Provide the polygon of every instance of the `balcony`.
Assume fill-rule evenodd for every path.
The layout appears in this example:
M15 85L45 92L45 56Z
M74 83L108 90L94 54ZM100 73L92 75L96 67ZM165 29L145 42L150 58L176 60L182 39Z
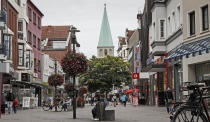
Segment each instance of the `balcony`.
M151 44L152 50L153 57L154 56L165 56L163 55L167 52L166 51L165 41L155 41Z

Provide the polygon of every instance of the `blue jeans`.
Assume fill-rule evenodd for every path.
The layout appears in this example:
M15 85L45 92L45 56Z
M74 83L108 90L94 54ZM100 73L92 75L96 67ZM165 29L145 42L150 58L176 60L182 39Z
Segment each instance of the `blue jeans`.
M12 111L13 102L12 101L8 101L7 105L8 107L8 113L10 114Z

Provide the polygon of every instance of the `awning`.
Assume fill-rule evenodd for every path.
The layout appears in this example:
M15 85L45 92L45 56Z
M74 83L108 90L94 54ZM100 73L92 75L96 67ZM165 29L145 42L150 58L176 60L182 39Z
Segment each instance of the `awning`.
M210 37L207 37L207 38L199 40L186 44L180 45L172 51L170 52L168 57L164 60L166 61L177 60L182 59L183 56L186 56L186 58L190 57L188 56L192 54L192 56L195 56L196 53L200 54L198 55L202 55L202 52L205 51L207 52L205 53L208 53L210 48Z

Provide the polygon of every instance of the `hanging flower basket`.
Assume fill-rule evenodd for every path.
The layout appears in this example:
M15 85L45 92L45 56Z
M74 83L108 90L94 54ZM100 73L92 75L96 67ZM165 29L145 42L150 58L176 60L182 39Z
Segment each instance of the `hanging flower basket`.
M87 68L88 61L84 55L80 53L78 53L68 52L67 54L62 60L61 64L64 72L70 76L76 76L77 74L81 74L86 72Z
M64 85L64 89L66 90L66 92L70 93L69 92L73 91L73 83L67 83Z
M64 83L64 79L62 75L58 74L51 74L53 75L49 76L48 80L48 84L51 86L59 86L63 84Z

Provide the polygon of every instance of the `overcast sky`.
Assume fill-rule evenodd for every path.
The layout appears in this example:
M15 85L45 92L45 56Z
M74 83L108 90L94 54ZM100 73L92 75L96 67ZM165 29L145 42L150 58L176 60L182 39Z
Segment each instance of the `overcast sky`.
M35 5L41 10L44 15L42 21L42 25L73 25L82 32L77 33L78 42L80 43L80 51L83 52L89 59L93 55L97 56L97 46L99 38L100 31L102 20L104 8L105 1L107 5L107 12L110 26L112 35L113 42L115 47L115 55L116 53L118 40L118 36L125 36L125 28L132 29L136 29L138 26L136 17L139 10L143 10L145 0L32 0Z

